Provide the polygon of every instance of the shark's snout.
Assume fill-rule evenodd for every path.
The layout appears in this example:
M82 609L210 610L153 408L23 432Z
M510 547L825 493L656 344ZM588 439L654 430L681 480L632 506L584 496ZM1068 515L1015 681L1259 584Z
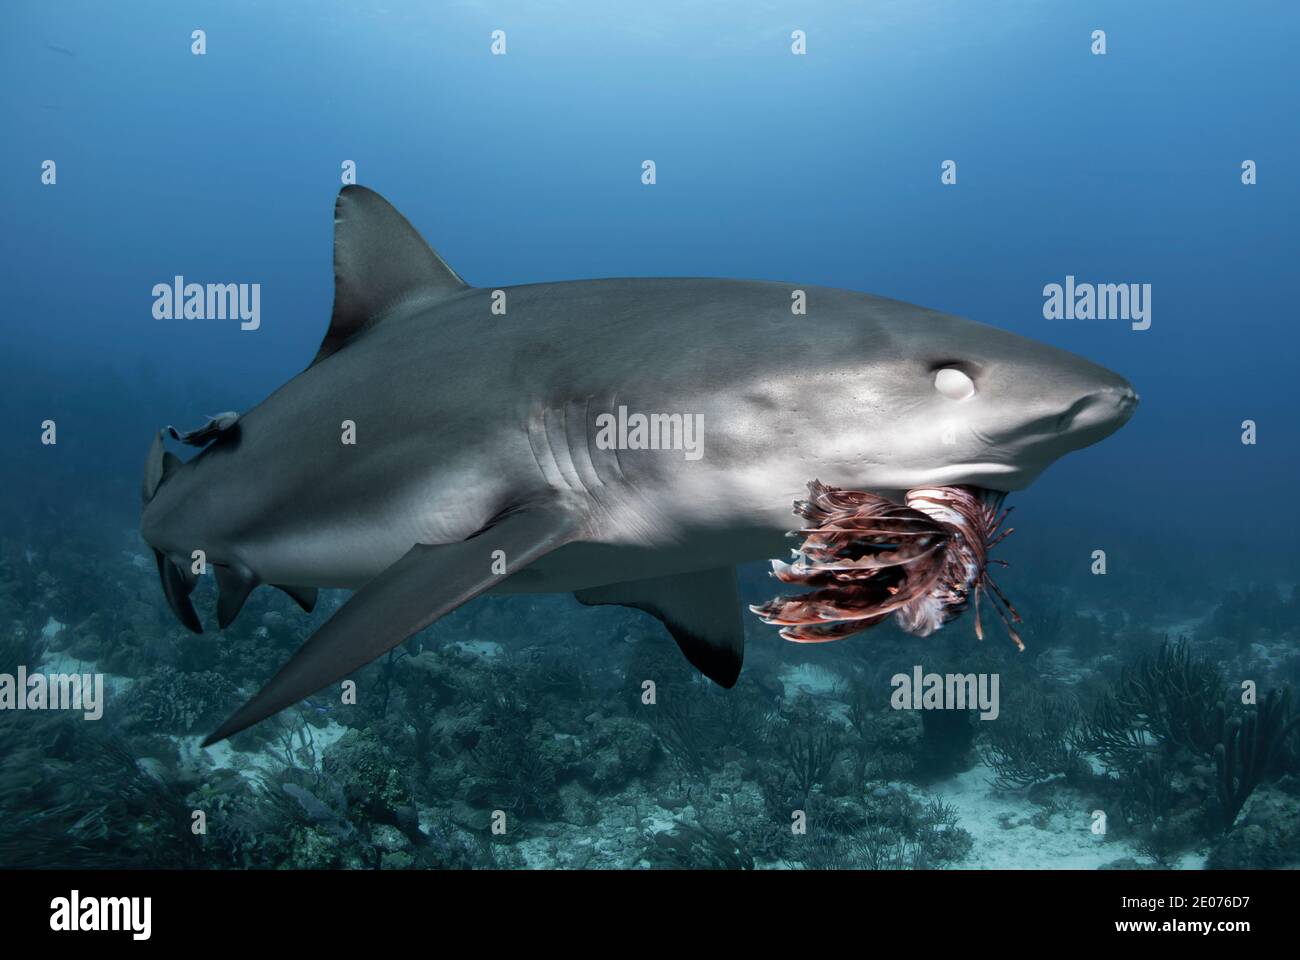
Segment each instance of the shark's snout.
M1129 383L1116 376L1116 382L1102 386L1080 397L1059 418L1057 428L1059 433L1070 438L1077 446L1085 446L1096 442L1115 432L1131 418L1139 402L1139 396Z
M971 433L982 443L974 456L963 459L960 464L950 463L926 482L969 484L1006 492L1027 487L1043 470L1062 457L1092 445L1115 433L1133 416L1140 398L1126 378L1093 364L1080 364L1072 358L1070 366L1058 367L1050 374L1004 381L1014 388L1004 400L994 389L988 392L995 399L988 416Z

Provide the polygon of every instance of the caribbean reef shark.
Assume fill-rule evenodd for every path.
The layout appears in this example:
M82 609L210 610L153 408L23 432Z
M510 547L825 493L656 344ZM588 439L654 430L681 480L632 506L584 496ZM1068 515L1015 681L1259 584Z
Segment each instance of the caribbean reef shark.
M469 287L394 208L372 190L348 185L336 199L333 315L313 363L251 411L219 415L198 430L172 436L205 449L183 464L156 435L146 463L141 534L155 552L166 599L185 627L202 631L189 597L196 582L190 559L200 549L218 581L218 624L228 626L255 585L276 584L310 611L320 586L357 590L260 691L204 742L219 741L332 684L481 593L573 591L583 603L633 606L660 618L692 664L724 688L735 684L743 658L743 627L734 566L787 552L792 504L813 480L896 499L913 487L961 484L1002 492L1023 488L1056 458L1105 438L1129 419L1138 399L1126 379L1075 355L972 321L864 293L783 283L709 279L610 279L489 288Z

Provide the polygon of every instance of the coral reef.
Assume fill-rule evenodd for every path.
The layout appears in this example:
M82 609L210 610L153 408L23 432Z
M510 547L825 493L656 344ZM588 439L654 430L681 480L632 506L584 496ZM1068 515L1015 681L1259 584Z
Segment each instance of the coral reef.
M86 524L84 519L0 539L0 674L37 667L104 672L109 693L103 720L91 723L67 713L0 712L0 863L5 865L335 869L658 868L930 869L971 865L1015 866L1013 837L1043 863L1137 866L1293 867L1300 863L1300 725L1287 684L1300 680L1292 593L1250 584L1234 587L1194 630L1195 640L1167 641L1137 605L1081 610L1073 587L1016 584L1027 651L978 641L957 621L920 643L889 624L877 627L869 643L812 648L775 643L754 624L745 674L728 692L699 678L657 623L637 611L593 607L590 636L568 630L571 598L482 598L354 675L355 697L328 689L212 751L195 744L339 606L341 596L326 592L309 618L275 590L254 592L237 622L220 634L187 635L174 624L157 589L156 573L134 541ZM988 723L968 709L892 709L891 677L923 663L926 671L998 674L1001 712ZM1094 837L1086 827L1098 809L1107 815L1106 836ZM201 610L214 599L206 577L193 594ZM1241 701L1244 681L1260 689L1258 705Z
M221 674L210 671L183 673L169 665L152 670L137 680L122 697L121 708L125 715L123 724L128 731L189 734L207 728L223 719L239 702L239 691Z
M1059 775L1078 781L1084 777L1086 769L1075 746L1075 738L1081 722L1081 712L1076 700L1068 695L1045 694L1031 687L1020 703L1004 705L1004 721L993 725L981 752L984 763L996 772L996 784L1001 788L1027 787Z
M177 786L146 770L123 740L102 729L65 715L5 715L0 715L0 741L6 745L0 756L0 863L12 868L109 867L190 868L202 865L201 850L190 828L190 810Z
M1257 709L1247 711L1243 717L1234 717L1223 724L1220 741L1215 747L1216 784L1224 829L1230 830L1248 797L1267 778L1277 775L1279 763L1284 755L1284 745L1300 725L1300 716L1291 716L1289 691L1271 691Z

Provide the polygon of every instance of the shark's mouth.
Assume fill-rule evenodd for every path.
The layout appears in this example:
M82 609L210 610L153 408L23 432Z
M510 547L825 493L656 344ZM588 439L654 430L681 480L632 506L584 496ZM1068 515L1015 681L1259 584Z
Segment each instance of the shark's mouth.
M826 486L815 480L809 484L809 499L796 501L794 512L808 522L797 533L805 538L792 563L772 560L772 575L783 582L813 588L812 592L790 597L778 597L750 609L766 622L781 625L780 636L795 642L826 642L859 633L893 616L903 631L926 637L960 615L974 598L976 635L982 639L981 597L996 610L1018 648L1024 647L1013 624L1022 620L988 573L989 557L989 550L1013 531L999 531L1009 511L1001 509L1005 493L969 485L921 487L908 491L903 505L869 493Z

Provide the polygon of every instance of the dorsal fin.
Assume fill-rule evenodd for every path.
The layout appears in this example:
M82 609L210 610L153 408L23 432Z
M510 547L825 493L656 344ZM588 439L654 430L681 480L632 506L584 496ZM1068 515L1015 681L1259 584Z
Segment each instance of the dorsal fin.
M313 364L341 349L347 341L398 304L416 297L451 296L467 286L395 208L376 192L355 184L343 187L336 201L334 250L335 296L331 322Z

